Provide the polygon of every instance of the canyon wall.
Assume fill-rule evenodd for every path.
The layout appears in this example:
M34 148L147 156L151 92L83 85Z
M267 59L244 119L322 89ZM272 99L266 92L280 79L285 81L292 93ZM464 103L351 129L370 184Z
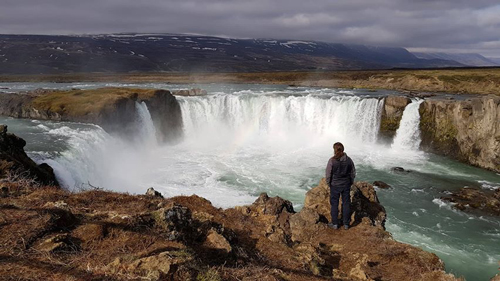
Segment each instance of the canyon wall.
M19 94L0 93L0 115L22 118L90 123L98 125L110 133L117 133L123 135L132 135L136 132L138 119L136 108L136 103L146 102L154 124L157 129L158 141L162 143L174 142L182 136L182 118L180 106L176 99L168 90L155 90L112 88L101 88L103 89L85 90L55 91L42 90Z
M420 127L422 140L421 147L423 150L450 157L469 164L498 172L500 172L500 97L496 96L487 96L487 97L459 100L426 99L421 105L419 110L421 118Z
M426 100L419 107L420 119L420 128L422 141L420 146L422 150L449 157L465 163L494 171L500 172L500 97L492 95L461 100L453 100L435 97ZM387 96L385 101L381 116L380 138L384 140L392 140L399 126L405 107L412 101L408 98L403 96Z

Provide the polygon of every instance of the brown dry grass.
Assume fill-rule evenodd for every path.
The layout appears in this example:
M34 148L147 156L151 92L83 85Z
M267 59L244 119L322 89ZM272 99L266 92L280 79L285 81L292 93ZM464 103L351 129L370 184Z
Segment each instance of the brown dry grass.
M196 257L193 261L176 269L177 274L169 277L173 280L242 280L246 278L264 280L353 280L347 275L362 259L362 269L371 279L402 280L409 276L417 280L454 280L451 276L447 278L440 270L440 263L436 256L411 246L393 241L387 232L363 223L355 226L348 231L327 229L310 233L311 241L289 244L270 240L265 235L270 223L285 222L293 215L285 211L277 217L254 212L246 213L237 208L225 210L213 207L209 201L197 196L181 196L166 199L95 190L74 193L51 187L41 187L34 189L28 187L6 198L0 198L0 277L9 280L138 280L140 275L112 274L105 268L118 257L125 263L167 251L177 251ZM151 212L174 203L190 208L198 228L220 226L229 237L234 253L228 255L204 248L201 240L170 241L165 235L163 230L155 225ZM70 247L58 252L47 252L40 249L44 241L57 234L64 234L70 237ZM344 275L331 277L333 268ZM63 210L52 207L59 202L63 206ZM324 275L314 275L313 271Z
M381 70L314 72L275 72L253 73L143 73L125 74L97 73L54 75L19 75L1 76L0 81L5 82L21 81L32 82L42 81L59 82L76 82L80 81L99 82L129 82L133 83L154 82L187 83L252 83L275 84L306 86L358 88L385 89L419 91L482 94L500 94L500 68L465 68L459 69L407 70Z

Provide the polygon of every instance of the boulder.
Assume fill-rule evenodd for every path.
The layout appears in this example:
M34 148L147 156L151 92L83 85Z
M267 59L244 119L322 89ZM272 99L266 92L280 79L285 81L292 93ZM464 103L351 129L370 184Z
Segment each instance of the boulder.
M375 181L374 180L373 185L378 187L382 189L387 189L391 187L390 185L382 181Z
M457 191L453 191L451 195L441 197L441 200L454 203L454 207L462 211L475 210L481 211L487 213L491 215L500 216L500 198L498 198L498 190L494 193L480 189L465 187Z
M188 234L192 232L192 223L193 223L191 211L187 208L175 203L168 204L169 205L151 213L156 225L162 229L169 240L177 240L183 238L183 234Z
M412 171L410 170L406 170L402 167L394 167L390 169L392 170L390 171L397 173L406 174L404 173L409 173Z
M351 222L356 224L361 222L364 217L368 217L372 225L385 228L386 213L384 208L380 203L373 186L366 182L355 182L351 187L351 209L352 217ZM318 186L308 191L305 198L304 209L311 209L330 221L330 204L329 200L330 196L330 191L324 178L320 182ZM340 215L342 208L341 202L339 202L339 215Z
M290 243L290 218L295 212L292 203L289 201L279 197L269 197L266 193L262 193L251 205L243 206L237 206L233 209L245 216L250 217L257 220L266 226L260 234L263 235L267 238L272 241L286 244Z
M300 212L295 214L290 218L291 240L295 242L307 240L310 236L311 238L311 233L319 233L327 228L325 222L327 222L325 216L321 217L321 216L317 209L322 210L321 208L316 209L304 207ZM329 208L328 211L329 214Z
M266 193L262 193L258 198L252 205L253 209L254 207L258 213L268 215L278 215L285 211L289 213L295 213L291 202L287 200L283 199L279 197L269 197Z
M30 158L27 155L24 150L26 143L23 139L13 134L7 133L7 125L0 125L0 178L4 177L10 174L19 177L24 177L33 179L36 182L43 185L53 185L58 186L58 183L51 167L45 163L38 165Z
M153 187L149 187L146 193L147 196L149 196L163 198L163 196L160 192L156 191Z
M193 255L186 251L179 250L177 251L167 251L151 256L140 258L136 258L131 261L129 260L131 259L117 258L103 269L108 273L115 275L123 275L131 277L136 277L132 279L163 280L167 277L167 275L173 274L177 267L180 265L193 262L194 258Z
M205 246L214 249L223 251L227 253L229 253L233 250L230 244L226 238L221 234L220 234L216 231L217 230L213 228L208 231L208 234L204 243Z

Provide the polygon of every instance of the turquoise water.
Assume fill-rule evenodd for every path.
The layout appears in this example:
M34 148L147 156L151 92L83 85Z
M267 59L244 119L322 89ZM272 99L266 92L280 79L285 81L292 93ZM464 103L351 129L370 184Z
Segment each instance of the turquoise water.
M348 155L352 157L357 166L359 180L370 181L381 180L391 185L392 189L378 190L378 195L388 214L387 228L396 240L414 245L435 253L445 262L447 271L470 280L487 280L496 274L500 255L500 219L481 214L469 214L456 210L438 199L451 191L467 186L489 189L500 186L500 175L417 150L394 148L391 143L380 143L377 139L376 121L380 112L380 97L392 92L376 92L335 89L294 88L283 86L248 85L200 85L211 94L206 97L179 98L183 112L185 140L174 146L123 140L108 134L95 125L0 118L0 123L9 124L9 131L27 139L29 154L38 161L46 161L54 167L59 178L68 188L83 187L87 182L112 190L142 193L151 185L167 196L198 194L207 198L216 206L224 207L252 203L261 191L293 201L295 209L301 209L306 191L317 184L323 175L333 142L339 140L345 144ZM15 91L44 87L63 88L113 86L123 86L119 84L27 84L0 84ZM129 84L124 86L179 89L187 86L160 84ZM393 166L400 166L413 171L407 174L398 174L390 171Z

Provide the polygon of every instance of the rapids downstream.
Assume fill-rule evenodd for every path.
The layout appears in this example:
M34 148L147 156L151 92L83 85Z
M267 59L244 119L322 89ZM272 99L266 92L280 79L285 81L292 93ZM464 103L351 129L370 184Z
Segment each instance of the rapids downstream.
M343 142L347 153L355 162L358 172L358 180L372 181L383 180L394 188L378 191L378 195L388 214L387 227L396 240L415 245L437 254L446 264L447 270L468 280L488 280L496 273L500 256L500 218L468 214L454 209L439 199L442 195L465 186L474 186L491 189L500 187L500 175L420 151L419 113L418 108L421 101L415 100L406 107L400 126L391 144L378 141L378 130L385 91L371 92L359 90L326 89L252 85L201 85L209 92L207 96L177 97L181 106L184 130L184 141L172 146L165 146L156 142L156 131L145 103L136 103L138 122L137 134L126 140L107 133L98 126L86 124L15 119L0 117L0 122L9 125L9 131L22 137L28 142L27 151L37 162L45 162L53 167L59 180L65 187L77 190L87 188L91 185L122 192L143 193L151 186L168 196L197 194L208 199L216 206L227 207L252 203L262 191L292 201L296 209L300 209L307 191L323 177L326 164L332 152L332 144L337 141ZM14 92L39 88L94 88L106 86L176 89L187 87L167 84L36 84L4 83L0 85ZM390 171L397 165L413 171L407 174L398 174Z

